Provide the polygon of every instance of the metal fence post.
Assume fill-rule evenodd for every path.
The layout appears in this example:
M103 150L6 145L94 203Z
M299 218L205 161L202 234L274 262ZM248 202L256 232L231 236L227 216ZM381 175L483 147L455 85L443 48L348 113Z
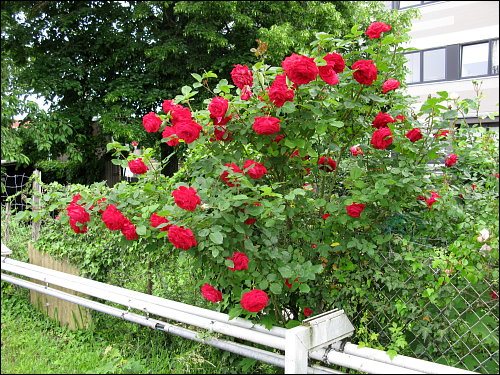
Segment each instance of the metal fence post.
M299 326L294 328L287 330L285 337L285 374L306 374L308 365L308 355L310 344L310 327Z

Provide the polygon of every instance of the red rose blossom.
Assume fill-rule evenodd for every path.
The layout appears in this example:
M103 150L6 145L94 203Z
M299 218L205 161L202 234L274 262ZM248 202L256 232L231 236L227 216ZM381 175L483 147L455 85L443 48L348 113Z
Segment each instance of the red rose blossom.
M151 133L153 132L157 132L162 124L162 120L153 112L150 112L144 116L142 122L144 127L146 131Z
M168 230L168 239L176 248L180 248L186 250L194 246L197 246L197 242L191 230L187 228L181 226L171 225Z
M228 109L228 100L220 96L219 96L212 98L212 99L208 106L208 110L210 113L210 117L216 119L219 123L225 115Z
M201 198L197 195L197 191L192 187L180 186L178 189L174 190L171 194L174 198L175 203L181 208L190 211L194 211L197 205L201 203Z
M137 158L137 159L129 161L128 164L129 169L132 173L140 175L146 173L149 169L145 164L142 159L143 158Z
M214 287L207 283L205 283L201 288L201 292L204 298L211 302L215 303L219 302L223 300L222 293L214 288Z
M366 33L369 37L370 39L379 38L380 38L380 34L383 32L386 32L391 30L391 26L382 22L375 22L370 25L366 31Z
M162 133L162 137L169 146L176 146L180 143L175 131L174 127L166 126L163 131Z
M322 214L322 219L325 220L332 215L330 214L324 214L323 216Z
M242 90L241 88L240 99L243 100L249 100L250 98L253 94L249 86L244 86Z
M458 157L456 154L449 154L445 162L445 166L447 167L451 167L456 164Z
M426 198L425 196L420 196L416 198L420 200L425 200L428 208L430 210L432 206L438 200L435 198L439 198L441 197L438 193L434 191L430 191L431 195L431 197L427 199Z
M399 121L404 122L406 119L407 118L403 115L397 115L395 118L395 120L401 120Z
M355 202L352 203L354 204L348 205L346 207L347 214L353 217L360 217L360 215L364 209L365 205L363 204L362 203L358 204Z
M164 101L162 104L162 108L165 114L168 114L171 110L175 109L175 105L173 100L164 100Z
M328 64L332 66L334 71L337 73L341 73L344 71L345 67L345 62L343 58L340 54L336 53L328 53L324 58L324 59Z
M252 128L256 133L264 135L269 135L274 134L280 131L280 122L282 121L277 118L269 116L263 117L255 117L254 122Z
M169 223L169 221L167 218L157 215L157 213L153 213L150 217L150 222L153 227L157 228L159 225ZM158 228L162 231L168 231L168 229L170 226L171 225L167 225L160 228Z
M446 139L448 135L451 132L448 130L439 130L439 132L434 134L435 139L436 138L439 138Z
M412 142L415 142L421 139L423 136L420 129L419 128L415 128L407 132L405 136Z
M271 85L268 89L269 95L269 100L278 107L282 107L286 101L293 101L294 95L294 91L291 89L289 89L286 83L286 78L285 74L280 74L282 75L277 75L275 79Z
M191 143L195 141L199 136L202 129L201 125L196 122L192 120L189 120L177 123L174 127L175 133L179 139L185 140L185 143Z
M362 150L359 146L360 145L358 145L350 147L350 151L352 156L362 155L364 154Z
M337 163L330 157L321 156L318 161L317 164L320 165L319 169L326 171L326 172L330 172L334 171L337 167Z
M171 114L172 118L171 121L174 126L179 123L184 122L188 122L192 120L192 116L191 111L187 108L180 105L175 105L173 109L171 110Z
M307 307L305 307L303 311L304 315L304 316L308 317L312 314L313 310Z
M249 68L245 65L242 65L236 64L232 70L230 74L234 84L239 88L242 89L246 86L250 86L250 88L253 84L253 77L252 73Z
M382 150L388 147L393 141L393 139L391 130L387 127L382 127L374 132L372 136L371 143L376 149L382 149Z
M392 78L385 81L382 86L382 93L386 93L389 91L397 89L400 85L400 82L395 79L392 79Z
M373 64L372 60L358 60L352 65L351 69L356 70L353 74L353 77L358 83L366 85L371 85L377 78L377 67Z
M126 237L127 240L133 240L138 239L138 236L136 232L136 226L131 223L129 219L126 218L121 229L122 234Z
M292 55L285 58L282 64L283 69L292 82L297 85L306 84L314 80L319 73L318 68L313 58L305 56L292 53Z
M227 259L229 259L233 261L234 265L234 267L226 267L233 271L238 270L244 270L248 269L248 265L249 259L246 255L245 253L239 252L234 252L232 257L227 257Z
M256 223L254 222L258 221L254 218L249 218L245 220L244 223L248 225L252 225Z
M387 127L388 122L389 123L393 123L397 120L394 119L388 114L380 111L376 116L372 122L372 127L379 129L383 127Z
M333 85L337 84L338 82L338 77L336 72L334 68L335 64L335 60L336 59L331 56L333 54L329 54L322 58L326 61L327 65L322 66L318 66L318 68L319 74L321 79L328 84Z
M113 204L109 204L103 212L101 218L104 223L108 229L115 231L116 230L121 230L124 224L127 219Z
M250 312L257 312L263 310L267 305L269 299L266 293L259 289L254 289L249 292L243 294L240 303L242 307L246 310Z
M233 187L239 186L238 180L237 178L231 179L229 177L229 173L228 171L224 171L220 176L221 178L228 186ZM234 162L230 164L226 164L224 165L231 168L233 173L239 173L243 174L244 173Z
M251 168L246 171L245 173L253 179L259 179L264 176L263 175L267 173L267 170L265 166L261 163L257 162L252 159L248 159L243 165L243 169Z

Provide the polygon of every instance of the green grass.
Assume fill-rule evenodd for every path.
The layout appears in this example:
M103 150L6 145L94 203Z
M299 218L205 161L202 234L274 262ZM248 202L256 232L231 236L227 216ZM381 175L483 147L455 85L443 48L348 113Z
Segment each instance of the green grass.
M93 312L93 325L88 329L74 332L47 318L29 303L29 291L2 281L1 296L1 334L2 338L1 355L1 374L63 374L67 373L82 374L88 373L129 374L133 373L150 374L204 374L249 373L264 374L283 373L283 369L248 359L179 337L154 330L97 312Z

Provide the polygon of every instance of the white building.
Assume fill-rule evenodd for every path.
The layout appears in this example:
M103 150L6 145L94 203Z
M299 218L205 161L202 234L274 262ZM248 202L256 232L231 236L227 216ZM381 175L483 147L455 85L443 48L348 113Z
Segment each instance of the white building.
M437 91L445 91L462 99L475 97L473 80L481 82L481 90L484 96L479 112L479 117L487 113L496 112L495 120L487 119L481 120L484 127L498 132L499 74L499 1L385 1L389 8L403 10L418 7L422 18L414 20L410 34L411 38L409 45L419 50L407 54L410 73L407 77L408 93L424 101L429 94L435 95ZM470 111L466 120L469 124L478 123L475 111Z

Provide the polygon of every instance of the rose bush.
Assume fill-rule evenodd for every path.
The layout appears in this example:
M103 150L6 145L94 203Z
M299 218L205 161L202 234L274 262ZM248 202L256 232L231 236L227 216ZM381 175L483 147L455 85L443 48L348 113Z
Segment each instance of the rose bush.
M192 74L196 81L192 86L184 86L177 98L165 98L161 111L143 116L144 132L161 132L164 142L173 147L186 144L186 159L178 173L168 179L162 176L157 162L159 149L144 149L140 159L148 169L138 176L138 183L118 183L98 208L97 201L103 196L83 191L79 204L90 212L90 221L80 220L80 224L99 226L100 230L122 231L124 244L138 243L158 261L172 254L193 257L193 267L199 271L198 289L218 310L248 317L269 325L292 326L313 312L318 314L334 307L343 308L352 316L370 304L363 297L374 283L385 288L384 259L378 255L390 247L407 257L409 245L400 238L416 226L427 236L445 236L450 241L459 238L453 231L467 218L453 184L429 168L432 161L448 173L459 172L463 151L457 148L458 162L445 168L442 160L456 135L457 110L447 108L448 98L444 93L431 97L416 111L411 100L399 88L404 79L402 42L408 40L403 27L392 20L390 28L377 24L366 29L355 28L342 41L322 32L310 49L284 58L282 66L270 66L261 61L251 67L236 64L231 73L233 84L224 79L212 85L215 73ZM124 167L135 158L128 145L112 143L107 146L117 157L115 163ZM190 106L199 89L207 89L211 97L195 110ZM458 267L466 255L458 252L445 261ZM403 221L398 230L392 223L397 219ZM498 230L491 228L492 238L498 238ZM71 228L70 216L62 219ZM491 242L492 254L499 246ZM479 229L471 226L468 234Z

